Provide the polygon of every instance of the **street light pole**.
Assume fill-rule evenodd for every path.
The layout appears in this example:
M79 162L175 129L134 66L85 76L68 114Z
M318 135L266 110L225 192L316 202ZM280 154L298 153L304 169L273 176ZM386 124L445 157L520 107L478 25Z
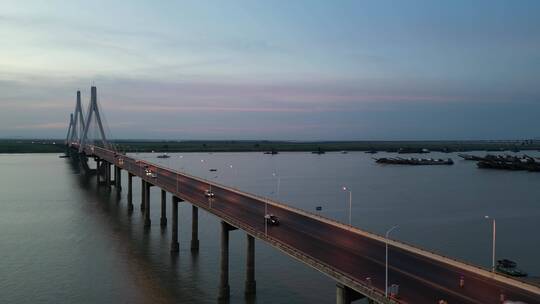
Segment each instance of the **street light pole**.
M386 232L385 237L386 237L385 240L385 297L388 297L388 237L390 232L398 227L399 226L395 225Z
M277 178L277 199L279 202L280 194L280 176L274 172L275 173L272 173L273 176Z
M496 222L495 218L492 218L492 266L491 268L492 272L495 272L495 265L496 247ZM485 216L486 220L487 219L491 218L489 216Z
M352 207L352 190L351 190L344 186L342 189L349 192L349 212L348 217L349 225L351 225Z
M352 225L351 217L352 215L352 191L349 191L349 225Z
M210 196L208 197L209 203L209 209L212 209L212 199L211 194L213 193L212 190L212 186L213 185L209 184L209 190Z
M277 187L277 198L279 202L280 196L280 176L278 176Z
M230 169L230 174L232 178L232 180L235 180L237 178L237 174L236 172L237 168L233 168L233 164L229 164L228 166Z
M267 201L265 201L265 214L264 218L265 224L265 236L267 236L267 221L268 223L267 214L268 214L267 207L268 203L267 205Z

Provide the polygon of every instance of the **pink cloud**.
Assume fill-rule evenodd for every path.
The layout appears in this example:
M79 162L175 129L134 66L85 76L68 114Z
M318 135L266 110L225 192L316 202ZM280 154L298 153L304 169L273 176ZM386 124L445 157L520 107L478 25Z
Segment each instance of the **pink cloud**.
M52 123L47 123L31 124L17 125L10 128L12 129L23 130L44 129L50 130L63 129L67 130L68 124L65 122L54 122Z
M194 106L186 105L188 106L178 105L155 105L149 104L147 105L107 105L107 109L112 110L139 112L143 113L150 112L164 113L169 112L286 112L284 113L293 112L317 112L328 111L328 109L316 108L317 107L305 108L281 107L234 106Z
M13 102L6 102L2 101L2 109L5 110L9 109L16 110L46 110L50 109L51 110L64 109L68 106L67 102L60 103L48 102L23 101Z
M285 125L281 124L270 127L260 126L232 127L207 127L209 126L193 127L193 126L177 128L159 128L151 130L156 132L173 133L191 133L222 134L220 133L227 134L233 132L264 133L284 132L293 131L300 131L313 129L315 127L321 127L317 125L304 124L302 125Z
M142 84L136 81L120 82L115 86L114 90L103 94L102 102L109 108L116 108L123 110L141 112L164 112L168 111L189 112L307 112L340 111L373 103L416 102L450 102L463 100L467 97L442 93L434 94L433 90L425 89L402 89L397 88L389 89L371 84L332 81L328 82L304 82L285 84L268 84L252 82L201 82L194 80L183 82L149 82Z

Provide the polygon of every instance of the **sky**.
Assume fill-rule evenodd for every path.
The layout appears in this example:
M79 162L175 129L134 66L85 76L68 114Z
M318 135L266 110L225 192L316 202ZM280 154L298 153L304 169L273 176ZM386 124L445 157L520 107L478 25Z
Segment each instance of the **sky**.
M353 1L283 0L269 1L110 1L2 0L0 6L0 137L21 138L62 138L66 135L70 113L74 112L76 91L81 90L84 108L89 102L91 85L97 86L99 103L112 138L178 139L353 140L510 139L540 138L540 1Z

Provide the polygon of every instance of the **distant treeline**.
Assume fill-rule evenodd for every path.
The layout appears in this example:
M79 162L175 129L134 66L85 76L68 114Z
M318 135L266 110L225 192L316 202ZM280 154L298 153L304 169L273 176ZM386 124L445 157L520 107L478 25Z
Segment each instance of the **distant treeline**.
M0 139L0 153L4 154L7 153L59 153L65 151L64 141L46 140L20 140Z
M427 149L431 151L453 152L458 151L471 151L475 150L498 151L536 150L540 149L540 140L472 141L335 141L313 142L237 140L209 141L160 141L138 140L117 140L113 143L119 151L133 152L230 152L307 151L381 151L396 152L402 149ZM0 140L0 153L56 153L64 151L64 140Z

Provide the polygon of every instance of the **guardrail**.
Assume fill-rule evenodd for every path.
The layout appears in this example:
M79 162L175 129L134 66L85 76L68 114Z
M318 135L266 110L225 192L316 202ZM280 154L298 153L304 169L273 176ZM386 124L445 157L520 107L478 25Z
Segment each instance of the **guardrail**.
M405 304L405 302L390 298L384 297L384 291L374 287L366 282L356 280L353 276L341 271L322 261L279 240L265 234L253 228L248 224L239 219L233 218L218 210L209 208L205 205L195 201L190 200L190 202L212 214L217 216L231 225L242 230L255 237L268 243L273 247L298 260L316 269L322 273L368 297L380 303L397 304ZM266 201L263 197L253 195L198 177L142 160L139 160L143 163L163 171L173 173L176 179L181 176L209 185L231 191L246 197L250 197L260 201ZM136 163L137 159L123 155L124 161L123 165L118 164L115 160L114 152L111 157L111 151L98 147L94 147L93 153L97 156L117 165L129 171L135 175L142 175L141 178L159 187L159 180L150 179L140 172L137 172L140 167L132 168L132 161ZM168 189L168 191L181 198L187 200L187 197L179 191ZM271 204L282 208L281 204L277 204L273 201ZM133 160L127 162L126 158Z
M403 242L394 240L389 238L348 225L333 219L328 218L311 212L287 205L259 195L245 192L233 187L220 184L215 182L173 169L167 168L155 163L150 163L155 167L186 177L217 187L231 191L242 196L249 197L267 203L276 207L288 210L326 223L363 236L384 243L388 242L389 245L402 249L409 252L419 254L425 257L480 275L517 287L521 288L540 295L540 287L517 280L512 277L503 274L495 273L485 268L453 258Z
M193 180L230 191L242 196L254 199L271 205L275 207L284 209L325 223L382 243L383 244L387 243L390 245L408 252L422 256L432 260L488 278L516 287L526 290L532 293L540 295L540 287L516 280L511 277L497 273L492 272L482 267L465 262L449 257L402 242L386 238L380 235L366 231L314 213L290 206L286 204L267 198L257 195L245 192L233 187L222 185L218 183L186 173L143 160L138 160L166 172L175 174L178 181L178 176L182 176ZM261 236L259 232L250 228L249 225L240 225L243 227L237 227L244 230L262 240L266 241L276 248L295 258L305 262L304 259L310 259L309 264L315 268L339 281L345 280L344 284L350 287L357 286L354 289L360 292L369 292L364 284L353 278L349 275L338 270L324 263L277 240L265 236ZM90 146L93 155L106 159L110 162L117 164L114 160L115 156L121 155L125 158L129 158L137 163L138 159L124 155L96 146ZM237 226L233 223L237 221L214 209L210 210L203 205L196 204L204 209L222 218L228 218L227 222L231 221L230 225ZM154 184L155 180L150 180L140 172L135 172L135 170L130 170L136 175L142 175L140 177ZM373 287L373 298L382 293ZM182 196L176 189L173 193ZM395 301L387 303L401 303ZM86 153L87 146L83 149Z

